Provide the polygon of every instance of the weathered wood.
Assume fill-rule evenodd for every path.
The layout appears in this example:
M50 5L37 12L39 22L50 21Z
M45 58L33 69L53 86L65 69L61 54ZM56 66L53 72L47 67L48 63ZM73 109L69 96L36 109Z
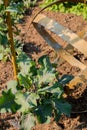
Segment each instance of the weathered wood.
M53 20L45 16L45 15L40 14L35 18L34 23L38 23L37 24L42 26L46 28L47 29L48 29L59 36L61 38L68 43L68 47L69 45L69 44L77 49L86 56L87 56L87 42L83 39L82 39L76 34L72 32L72 31L65 27Z
M78 49L83 54L86 56L87 56L87 42L79 37L78 35L72 32L72 31L58 23L53 20L49 18L44 15L41 14L35 18L33 24L34 26L40 34L46 41L56 52L58 55L69 63L70 63L70 65L78 67L81 69L81 72L71 80L67 86L69 86L70 89L73 89L75 85L76 87L80 86L85 82L87 82L87 66L82 63L78 60L72 56L74 48ZM55 41L49 34L46 30L47 29L56 34L65 41L66 41L68 45L64 48ZM71 51L71 54L68 53Z

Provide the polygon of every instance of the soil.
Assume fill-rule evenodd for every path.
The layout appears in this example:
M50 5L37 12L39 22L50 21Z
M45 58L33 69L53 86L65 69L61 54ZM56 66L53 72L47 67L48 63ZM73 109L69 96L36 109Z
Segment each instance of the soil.
M70 117L68 117L64 115L61 116L61 118L58 123L56 123L53 121L49 124L41 124L43 125L38 124L31 130L35 130L79 130L87 130L87 103L86 105L87 99L87 84L85 83L80 87L78 88L73 90L72 93L69 93L66 100L68 100L72 106L72 112ZM39 34L32 25L30 27L28 31L28 29L29 25L32 20L32 19L34 16L40 9L37 4L37 6L29 10L27 10L25 15L24 18L21 23L16 26L21 30L20 35L18 38L24 43L23 47L23 51L25 51L31 58L37 62L38 58L43 55L49 55L49 56L52 62L53 61L56 59L55 52L45 41ZM44 14L55 20L64 26L69 28L70 29L74 32L80 35L80 38L82 34L80 33L78 33L82 30L83 30L87 29L87 20L84 20L81 16L77 16L72 14L67 14L56 12L48 11L47 10L43 11L43 15ZM20 116L18 113L14 114L14 115L10 113L5 113L7 114L0 114L0 130L19 130L19 126ZM12 79L13 79L12 63L10 61L6 62L0 61L0 94L6 87L6 82ZM63 63L58 66L58 71L60 76L64 75L65 74L69 74L75 76L77 75L80 70L79 68L72 66L68 63L64 61ZM82 62L87 65L87 58L82 54L76 50L75 49L73 56L80 60ZM66 44L63 40L56 36L52 33L50 33L52 35L56 38L57 42L61 44L64 47ZM87 37L84 37L85 40L87 40Z

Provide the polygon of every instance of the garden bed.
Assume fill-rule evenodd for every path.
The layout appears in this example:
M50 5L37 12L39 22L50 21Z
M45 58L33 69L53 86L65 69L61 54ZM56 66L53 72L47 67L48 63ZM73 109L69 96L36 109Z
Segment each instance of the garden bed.
M71 93L67 94L68 98L67 96L68 103L69 101L72 106L72 112L70 117L66 117L63 114L57 125L53 120L49 125L42 124L44 125L39 125L39 124L32 129L35 130L64 130L86 130L87 128L87 103L86 105L87 99L87 84L84 83L82 86L77 89L73 90ZM22 42L24 42L24 44L23 51L27 53L31 58L37 62L38 58L43 55L49 55L49 56L52 62L53 61L56 59L54 50L48 45L38 33L33 26L34 25L31 25L27 33L26 32L33 17L40 9L39 7L35 7L30 10L28 10L26 15L25 15L23 20L21 24L17 25L20 30L21 30L20 37L19 37ZM76 16L72 14L66 14L55 12L47 11L45 11L42 13L57 21L64 26L69 28L70 29L74 32L81 35L83 35L79 31L87 29L87 20L82 20L84 19L80 16ZM8 114L0 115L0 129L3 130L15 130L19 129L19 126L20 116L18 113L14 115ZM1 92L5 87L6 89L6 82L13 78L12 66L10 62L5 62L7 63L0 62L0 86ZM66 74L70 74L71 75L76 76L80 70L79 69L79 68L71 66L71 65L66 62L63 62L58 68L59 76ZM80 53L76 50L75 49L74 56L77 58L85 64L87 65L87 58L85 57ZM56 39L61 45L65 46L66 43L61 39L55 35L51 33ZM85 40L87 40L87 37L85 37Z

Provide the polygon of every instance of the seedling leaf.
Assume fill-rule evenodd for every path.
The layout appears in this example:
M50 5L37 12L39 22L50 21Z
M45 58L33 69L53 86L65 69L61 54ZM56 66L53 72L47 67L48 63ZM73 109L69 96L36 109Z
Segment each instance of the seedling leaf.
M27 101L29 94L25 93L24 94L21 92L17 92L15 96L16 96L15 102L21 106L19 110L17 111L23 112L21 113L26 112L29 110L29 105Z
M7 82L7 90L11 89L13 94L15 94L17 92L17 88L18 82L15 80L11 80Z
M39 123L46 123L46 124L50 123L50 122L52 115L52 108L51 104L43 104L39 106L35 113L36 113L37 118Z
M24 76L21 74L19 74L18 77L20 86L22 86L27 89L30 89L28 88L32 87L32 81L29 77L28 75Z
M55 105L56 110L59 110L58 114L59 113L64 114L68 116L70 116L71 110L71 105L67 102L66 102L61 99L60 100L54 99L53 101Z
M53 81L56 81L56 73L55 68L53 68L51 63L50 62L49 58L46 56L41 56L43 57L39 58L38 62L42 65L41 66L39 70L37 70L37 75L38 73L37 78L38 76L38 82L40 87L45 85L53 83Z
M0 111L1 113L10 112L15 112L20 108L20 104L19 106L15 101L15 96L12 92L10 88L7 92L3 91L2 96L0 98Z

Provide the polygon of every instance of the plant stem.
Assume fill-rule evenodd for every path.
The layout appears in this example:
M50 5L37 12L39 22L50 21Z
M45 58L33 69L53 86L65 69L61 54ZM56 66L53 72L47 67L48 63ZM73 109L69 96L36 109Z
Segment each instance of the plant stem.
M11 19L10 12L6 12L6 21L8 29L8 38L10 46L10 47L12 58L13 69L14 75L14 79L17 80L17 69L16 60L16 56L14 44L13 36L13 32L12 28ZM9 0L4 0L5 7L7 7L9 4Z

